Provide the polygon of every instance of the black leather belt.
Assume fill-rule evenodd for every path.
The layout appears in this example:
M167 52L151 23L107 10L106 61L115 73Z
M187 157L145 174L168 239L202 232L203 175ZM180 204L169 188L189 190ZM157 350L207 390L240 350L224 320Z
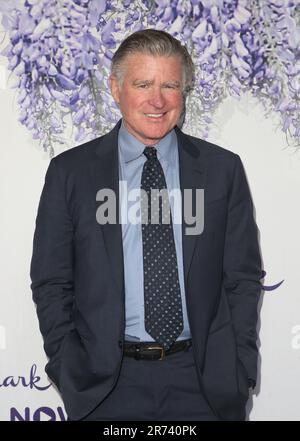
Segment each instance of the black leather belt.
M152 360L161 360L168 355L179 351L186 350L193 344L191 339L176 341L166 352L162 346L154 342L140 342L140 343L125 341L124 344L124 355L126 356L135 358L137 360L143 359Z

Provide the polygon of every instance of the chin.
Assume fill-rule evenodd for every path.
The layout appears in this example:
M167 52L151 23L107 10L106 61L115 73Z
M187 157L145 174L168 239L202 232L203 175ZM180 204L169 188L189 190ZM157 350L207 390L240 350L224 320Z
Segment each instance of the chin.
M163 128L153 127L151 128L150 128L144 132L145 138L156 140L162 138L172 129L168 127Z

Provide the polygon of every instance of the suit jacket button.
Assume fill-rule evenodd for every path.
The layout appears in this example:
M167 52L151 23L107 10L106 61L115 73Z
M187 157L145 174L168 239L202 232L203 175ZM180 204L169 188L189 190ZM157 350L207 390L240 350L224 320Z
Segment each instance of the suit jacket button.
M123 343L120 339L118 342L120 348L124 347L123 346Z

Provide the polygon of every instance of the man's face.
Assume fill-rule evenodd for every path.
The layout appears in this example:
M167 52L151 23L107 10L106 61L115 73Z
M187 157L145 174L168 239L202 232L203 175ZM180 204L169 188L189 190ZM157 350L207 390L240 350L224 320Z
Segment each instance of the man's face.
M115 76L110 76L111 91L114 99L118 104L120 108L125 126L129 132L145 145L151 145L156 143L168 133L177 123L180 117L183 105L182 84L182 70L179 58L173 56L169 57L163 56L153 56L141 53L135 53L128 56L124 61L124 72L123 81L119 89Z

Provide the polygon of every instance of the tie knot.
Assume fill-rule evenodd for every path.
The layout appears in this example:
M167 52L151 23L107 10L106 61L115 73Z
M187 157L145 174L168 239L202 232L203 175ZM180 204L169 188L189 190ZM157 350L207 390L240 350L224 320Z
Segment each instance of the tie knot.
M143 152L143 153L147 158L148 160L153 159L157 159L157 151L155 147L153 146L146 146Z

